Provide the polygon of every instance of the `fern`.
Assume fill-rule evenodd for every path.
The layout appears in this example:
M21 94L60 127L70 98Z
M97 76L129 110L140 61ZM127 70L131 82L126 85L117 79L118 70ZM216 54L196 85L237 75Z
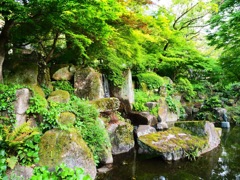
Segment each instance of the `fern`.
M25 142L28 139L34 136L35 135L40 134L40 133L37 128L33 128L31 127L29 122L26 122L21 125L13 130L14 131L10 132L10 128L6 126L4 127L4 131L6 135L5 142L10 146L18 146Z

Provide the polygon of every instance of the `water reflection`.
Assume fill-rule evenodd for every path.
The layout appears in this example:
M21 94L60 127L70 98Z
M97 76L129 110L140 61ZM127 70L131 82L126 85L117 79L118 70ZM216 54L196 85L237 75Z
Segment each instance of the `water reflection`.
M183 160L168 163L163 161L159 158L149 159L145 159L141 156L137 154L135 150L130 153L119 155L114 158L113 170L106 174L97 177L98 180L163 180L193 180L202 179L206 180L233 179L240 180L240 127L235 126L230 131L226 130L223 130L221 145L217 148L210 152L205 154L194 162Z

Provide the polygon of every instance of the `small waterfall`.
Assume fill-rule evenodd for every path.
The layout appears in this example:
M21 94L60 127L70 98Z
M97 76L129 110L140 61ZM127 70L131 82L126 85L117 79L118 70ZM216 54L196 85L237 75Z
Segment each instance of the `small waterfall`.
M107 98L105 97L110 97L110 92L109 87L108 80L105 74L102 74L102 81L104 93L104 97Z

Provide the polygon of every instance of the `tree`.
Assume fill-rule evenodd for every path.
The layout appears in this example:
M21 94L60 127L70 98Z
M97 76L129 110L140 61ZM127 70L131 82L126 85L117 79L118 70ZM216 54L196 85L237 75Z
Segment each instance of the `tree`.
M212 30L209 33L208 38L210 41L210 45L216 45L217 48L221 48L224 50L223 51L220 57L220 61L223 68L229 80L235 81L239 81L240 79L239 71L240 63L240 50L239 52L240 41L239 36L240 38L240 26L239 22L240 18L240 1L238 0L225 0L227 1L223 1L220 5L219 11L212 16L210 21L211 27Z

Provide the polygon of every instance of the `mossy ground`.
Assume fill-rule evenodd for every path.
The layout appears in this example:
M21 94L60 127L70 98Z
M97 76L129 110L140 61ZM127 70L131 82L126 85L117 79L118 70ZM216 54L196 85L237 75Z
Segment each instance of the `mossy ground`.
M182 149L185 151L188 151L195 148L202 149L207 145L207 138L194 135L193 134L193 133L187 130L177 127L172 127L172 128L166 131L162 131L160 132L154 133L139 137L139 140L145 144L149 146L159 152L170 152Z

